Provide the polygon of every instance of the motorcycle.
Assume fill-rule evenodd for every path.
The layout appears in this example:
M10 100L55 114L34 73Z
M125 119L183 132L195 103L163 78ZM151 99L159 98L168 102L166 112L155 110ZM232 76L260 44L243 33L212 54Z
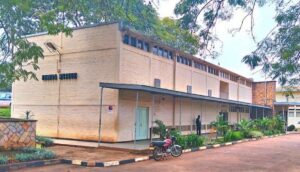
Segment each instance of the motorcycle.
M163 141L155 141L151 142L150 147L151 150L153 150L153 156L154 160L158 161L165 157L169 156L167 155L172 155L173 157L177 157L181 156L182 152L182 148L180 145L176 145L175 143L176 141L176 137L172 137L171 139L166 139Z

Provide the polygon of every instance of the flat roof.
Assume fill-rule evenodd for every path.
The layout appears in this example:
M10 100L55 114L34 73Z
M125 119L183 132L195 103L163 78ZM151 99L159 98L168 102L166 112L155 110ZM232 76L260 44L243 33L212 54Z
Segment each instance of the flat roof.
M115 83L108 83L100 82L99 87L106 88L122 90L126 90L137 91L147 92L153 94L159 94L172 96L177 97L188 98L198 100L203 100L213 102L224 103L229 104L246 106L253 107L269 109L271 109L271 107L253 104L245 102L231 100L214 97L207 96L196 94L188 93L162 88L153 87L144 85L131 84Z

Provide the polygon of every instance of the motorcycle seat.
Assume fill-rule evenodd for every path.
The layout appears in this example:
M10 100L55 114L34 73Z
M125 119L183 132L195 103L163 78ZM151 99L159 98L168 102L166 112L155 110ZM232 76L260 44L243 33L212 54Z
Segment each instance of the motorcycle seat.
M153 141L152 144L154 146L162 147L165 143L165 141Z

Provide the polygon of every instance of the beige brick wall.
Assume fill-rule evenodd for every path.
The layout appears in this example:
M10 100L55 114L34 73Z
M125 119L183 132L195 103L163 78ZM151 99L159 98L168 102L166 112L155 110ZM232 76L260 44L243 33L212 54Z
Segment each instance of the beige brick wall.
M38 119L37 128L38 135L86 140L98 140L100 92L99 82L118 82L119 51L118 25L114 24L112 25L76 30L72 33L72 37L49 36L45 35L29 38L29 40L35 42L43 47L45 58L39 62L40 69L36 73L40 81L30 80L26 82L18 81L13 84L13 117L23 117L26 110L31 110L34 119ZM103 112L102 141L116 141L117 136L116 123L118 109L118 91L106 89L104 93ZM41 76L47 74L58 74L58 65L62 73L78 73L78 79L71 80L42 81ZM60 47L61 57L61 63L57 55L52 54L44 47L44 42L50 40ZM113 106L113 111L108 113L108 105Z
M100 92L99 82L126 83L154 86L154 78L161 79L161 87L186 92L188 85L192 85L192 89L195 94L207 95L208 89L211 89L214 97L220 97L220 80L229 83L229 99L251 102L251 87L240 87L239 97L237 91L237 83L227 80L192 67L177 63L173 60L169 60L121 43L122 38L117 24L102 26L75 30L72 37L66 37L62 35L53 36L43 35L29 38L29 40L43 47L45 58L39 62L40 70L36 71L39 81L30 80L26 82L18 81L13 84L13 117L24 117L24 112L30 110L34 116L33 118L38 120L37 127L37 135L85 140L98 140ZM135 94L124 95L117 90L105 89L103 99L102 140L107 142L124 141L132 138L134 122ZM194 119L199 113L203 115L204 122L209 123L215 119L220 110L220 105L211 103L205 103L197 101L183 100L181 125L190 125L194 123ZM179 125L179 100L176 100L174 113L173 97L160 96L157 101L155 109L155 118L163 120L168 125ZM78 73L78 80L41 81L41 76L47 74L57 74L58 72L65 73ZM48 41L54 42L62 55L50 53L43 44ZM152 107L151 96L145 94L140 104L150 108L150 114ZM112 111L107 110L109 106L113 107Z

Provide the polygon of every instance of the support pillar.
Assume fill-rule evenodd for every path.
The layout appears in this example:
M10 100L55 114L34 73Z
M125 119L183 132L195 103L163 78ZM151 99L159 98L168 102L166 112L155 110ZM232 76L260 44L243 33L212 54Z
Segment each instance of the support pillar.
M138 109L139 99L139 92L136 92L136 105L135 112L134 127L134 145L136 145L136 126L137 128L136 124L137 126L137 121L136 121L138 113Z
M100 107L99 116L99 122L98 137L98 146L100 146L101 140L101 132L102 118L102 113L103 99L103 89L105 88L101 87L101 91L100 94L101 92L100 99L100 105L99 109Z
M153 136L152 138L153 132L153 125L154 121L153 120L155 113L155 95L152 95L152 106L151 121L151 130L150 134L151 132L150 139L152 143Z
M182 112L182 98L180 98L180 111L179 122L180 132L182 132L181 120Z

